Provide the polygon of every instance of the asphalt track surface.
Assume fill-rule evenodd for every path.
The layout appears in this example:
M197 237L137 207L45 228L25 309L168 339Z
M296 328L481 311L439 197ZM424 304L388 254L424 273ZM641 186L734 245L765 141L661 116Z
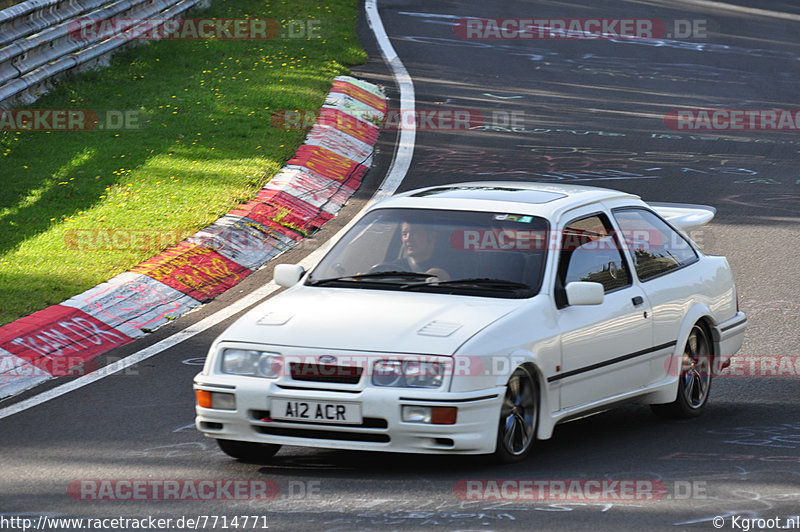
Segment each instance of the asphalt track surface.
M779 527L800 513L800 378L785 368L781 377L758 375L716 379L705 415L691 421L662 421L646 407L628 406L557 427L553 439L540 443L528 461L514 466L497 466L475 457L432 457L285 448L268 465L232 461L194 430L192 380L213 338L228 324L228 320L124 371L0 421L0 527L3 517L178 517L259 515L270 530L532 530L549 529L638 530L715 529L713 517L723 516L722 530L743 529L743 518L780 518ZM493 123L489 127L463 130L420 128L412 165L400 189L470 180L557 181L605 186L639 194L646 200L703 203L717 207L715 222L696 237L707 252L727 254L736 276L742 306L751 322L740 357L746 360L796 360L800 353L796 317L800 308L797 258L800 179L796 164L800 147L797 131L686 132L669 130L662 117L672 109L711 107L733 109L798 109L800 6L787 2L760 1L756 11L744 3L649 1L549 2L379 1L380 13L392 43L414 81L418 110L466 110ZM707 38L650 42L594 40L467 40L457 38L452 25L461 17L533 17L542 18L639 18L707 21ZM69 489L84 479L250 479L277 483L281 494L271 502L195 501L85 501ZM586 479L658 481L667 491L659 500L463 501L458 496L457 483L477 479L555 480ZM208 305L107 356L119 358L143 349L226 307L271 280L271 267L266 267ZM302 248L282 256L280 262L296 262L345 223L370 197L391 164L396 131L382 133L376 163L358 194L338 217ZM372 59L354 75L386 86L391 107L397 105L398 90L364 21L359 34ZM18 401L41 393L42 386L14 399Z

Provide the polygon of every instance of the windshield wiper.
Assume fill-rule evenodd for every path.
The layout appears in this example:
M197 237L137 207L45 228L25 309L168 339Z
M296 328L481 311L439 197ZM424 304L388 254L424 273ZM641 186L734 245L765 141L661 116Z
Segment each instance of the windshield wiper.
M306 284L315 286L333 282L345 282L358 281L364 279L397 278L406 280L409 279L430 278L430 274L421 272L399 271L383 271L379 272L374 272L350 275L332 278L321 279L317 280L311 280Z
M508 289L513 290L528 289L532 288L528 284L501 279L487 278L466 278L444 281L438 281L414 283L405 284L402 288L413 288L427 286L457 286L462 285L466 287L486 288L493 289Z

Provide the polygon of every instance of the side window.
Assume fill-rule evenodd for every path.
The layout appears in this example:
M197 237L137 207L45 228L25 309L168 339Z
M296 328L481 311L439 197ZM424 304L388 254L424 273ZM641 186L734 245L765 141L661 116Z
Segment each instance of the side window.
M621 209L613 211L614 216L621 229L634 260L634 264L638 277L643 281L647 280L694 262L697 258L697 254L687 240L679 233L653 213L645 209Z
M559 263L559 280L563 288L572 281L588 281L602 283L606 292L630 285L632 281L631 273L606 215L598 214L570 222L564 230Z

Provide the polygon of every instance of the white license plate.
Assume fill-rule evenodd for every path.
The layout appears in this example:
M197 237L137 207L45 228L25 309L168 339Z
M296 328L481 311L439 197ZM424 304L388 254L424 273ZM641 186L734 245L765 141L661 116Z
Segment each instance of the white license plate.
M291 400L271 398L270 415L272 419L324 423L355 424L362 423L361 405L357 403L328 402L307 400Z

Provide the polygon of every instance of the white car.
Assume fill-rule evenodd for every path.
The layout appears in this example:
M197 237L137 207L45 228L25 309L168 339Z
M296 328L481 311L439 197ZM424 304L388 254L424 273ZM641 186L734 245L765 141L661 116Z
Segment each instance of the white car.
M308 273L299 265L276 265L275 282L289 288L245 314L215 340L202 370L195 378L197 428L233 457L255 460L272 456L283 445L412 453L493 454L503 462L523 460L536 440L550 438L556 424L624 402L649 403L658 414L687 417L699 414L707 402L712 375L724 368L741 345L748 320L739 309L732 273L725 257L704 255L686 234L713 219L715 209L696 205L648 204L631 194L607 189L534 183L482 182L431 187L400 194L371 206Z

